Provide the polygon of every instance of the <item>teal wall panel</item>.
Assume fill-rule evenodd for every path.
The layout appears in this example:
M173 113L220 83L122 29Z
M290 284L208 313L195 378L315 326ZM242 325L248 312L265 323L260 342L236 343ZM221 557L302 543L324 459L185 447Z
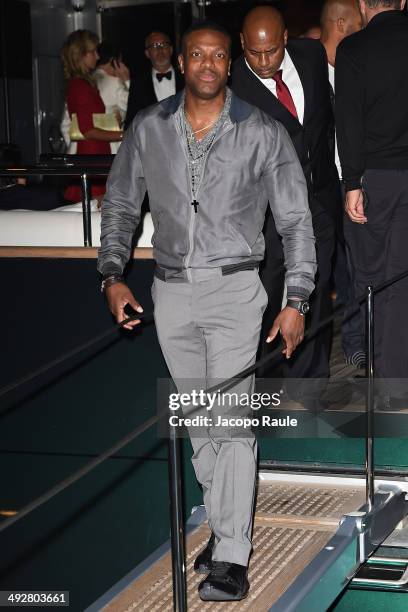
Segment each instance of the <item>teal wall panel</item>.
M330 612L405 612L408 608L408 593L395 593L375 591L367 591L347 590L341 598L330 610Z
M270 460L314 463L326 463L341 464L349 466L364 466L365 440L358 438L314 438L278 439L262 438L259 443L261 460ZM408 468L408 438L376 438L375 443L375 465L379 467L400 468Z

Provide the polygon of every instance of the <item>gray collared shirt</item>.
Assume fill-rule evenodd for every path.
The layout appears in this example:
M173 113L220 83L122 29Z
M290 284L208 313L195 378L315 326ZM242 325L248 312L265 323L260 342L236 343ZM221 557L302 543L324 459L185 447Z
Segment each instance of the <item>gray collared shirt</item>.
M226 91L226 96L223 108L218 118L208 133L200 140L196 139L194 133L185 113L185 96L183 93L183 99L177 112L178 116L177 118L180 122L182 128L182 132L187 146L189 170L192 195L196 200L203 173L206 159L213 142L221 127L230 122L231 91L227 86Z

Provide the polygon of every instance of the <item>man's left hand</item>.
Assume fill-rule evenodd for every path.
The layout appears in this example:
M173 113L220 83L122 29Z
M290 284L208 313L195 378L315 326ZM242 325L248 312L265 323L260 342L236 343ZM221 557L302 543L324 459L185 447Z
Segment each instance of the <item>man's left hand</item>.
M272 327L269 332L266 342L268 343L272 342L280 331L284 345L283 353L288 360L299 343L303 340L304 334L304 317L295 308L289 307L285 307L276 318Z

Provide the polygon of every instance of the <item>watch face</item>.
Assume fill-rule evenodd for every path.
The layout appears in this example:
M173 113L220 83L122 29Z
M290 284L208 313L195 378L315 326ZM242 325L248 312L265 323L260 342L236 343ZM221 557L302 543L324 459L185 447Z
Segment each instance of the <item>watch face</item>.
M305 314L309 312L310 308L309 303L307 302L302 302L300 305L300 312L303 314Z

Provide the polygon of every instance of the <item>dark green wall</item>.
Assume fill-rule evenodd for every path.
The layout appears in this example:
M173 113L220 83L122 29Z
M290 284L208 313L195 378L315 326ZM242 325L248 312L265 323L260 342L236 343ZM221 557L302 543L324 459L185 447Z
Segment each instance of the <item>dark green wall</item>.
M167 443L158 437L154 427L119 453L30 515L0 534L0 588L71 590L71 610L83 610L169 537ZM117 333L80 357L0 400L0 509L19 509L106 449L156 412L156 378L168 376L157 341L153 324L136 333ZM10 299L1 303L1 346L8 346L7 358L2 350L1 387L112 326L113 322L99 291L94 260L23 260L0 260L0 274L10 290ZM139 289L137 293L147 312L151 310L150 288L153 261L134 262L129 283ZM184 441L186 515L202 500L191 469L189 441Z
M373 591L347 590L336 604L330 608L330 612L405 612L408 608L408 593L396 593Z

